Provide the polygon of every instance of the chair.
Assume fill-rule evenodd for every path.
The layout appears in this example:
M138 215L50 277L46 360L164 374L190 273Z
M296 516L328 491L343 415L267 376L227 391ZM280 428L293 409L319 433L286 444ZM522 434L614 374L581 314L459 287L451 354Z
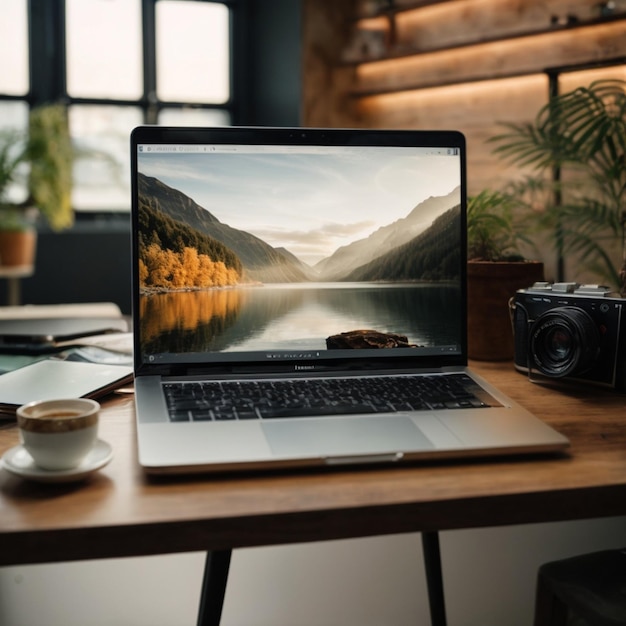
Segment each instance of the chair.
M573 623L588 626L624 626L626 622L626 549L597 552L543 564L539 570L537 584L534 626L565 626Z

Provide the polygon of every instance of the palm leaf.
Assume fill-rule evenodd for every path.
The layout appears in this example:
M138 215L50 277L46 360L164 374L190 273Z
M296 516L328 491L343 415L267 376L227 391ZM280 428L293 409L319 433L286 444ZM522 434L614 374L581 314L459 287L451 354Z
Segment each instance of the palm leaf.
M556 180L530 184L531 177L517 184L516 192L521 203L531 203L540 191L546 204L538 222L542 227L551 229L556 250L580 255L587 267L593 269L617 284L619 273L606 251L606 241L622 241L626 184L626 80L606 79L552 98L537 114L532 123L502 124L503 132L489 140L496 145L494 152L513 164L532 168L535 177L543 178L558 168L564 173L571 171L566 183Z

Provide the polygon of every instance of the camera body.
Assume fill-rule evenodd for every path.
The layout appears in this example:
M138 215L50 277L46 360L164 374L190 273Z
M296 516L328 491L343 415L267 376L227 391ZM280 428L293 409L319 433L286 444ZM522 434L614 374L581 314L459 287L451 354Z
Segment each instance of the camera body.
M580 381L608 387L621 391L626 391L626 299L615 296L608 288L596 285L580 285L576 283L555 283L539 282L528 288L517 291L512 304L512 314L514 334L514 360L516 369L532 375L537 374L547 378Z

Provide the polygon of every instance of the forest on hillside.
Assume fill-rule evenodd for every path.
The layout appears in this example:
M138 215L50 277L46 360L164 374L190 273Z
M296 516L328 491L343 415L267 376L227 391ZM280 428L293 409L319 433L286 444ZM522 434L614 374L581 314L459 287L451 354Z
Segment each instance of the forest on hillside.
M422 280L428 281L453 280L459 278L460 254L458 237L460 214L460 207L458 205L438 217L426 231L412 240L350 273L344 280L355 281Z
M215 239L173 219L166 215L145 196L140 196L138 216L139 224L139 280L142 288L157 290L212 287L233 285L239 283L243 271L241 261L231 250Z

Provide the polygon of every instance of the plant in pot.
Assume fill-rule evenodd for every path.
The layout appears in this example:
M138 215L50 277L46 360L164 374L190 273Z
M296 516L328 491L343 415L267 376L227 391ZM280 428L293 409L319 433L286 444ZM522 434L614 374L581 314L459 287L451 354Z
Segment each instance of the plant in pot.
M39 214L56 230L70 226L74 220L71 202L73 150L70 140L65 107L61 105L46 105L32 110L29 119L29 128L26 136L12 131L0 134L0 266L31 266L34 261L36 236L35 219ZM23 181L27 190L27 198L20 203L11 198L12 184Z
M514 354L514 342L509 307L509 301L518 289L527 287L543 279L544 267L540 261L526 261L519 251L519 244L528 241L515 210L517 204L514 197L500 191L484 190L477 195L469 198L467 209L468 257L467 267L468 293L468 354L471 359L495 361L512 359Z
M11 201L10 194L12 184L15 180L25 159L25 148L22 137L17 133L5 130L0 136L0 264L7 267L32 265L35 251L36 234L33 225L33 221L26 208Z
M549 233L557 256L559 268L558 280L566 280L564 259L575 259L574 281L583 270L626 296L626 81L605 79L554 97L538 113L533 122L522 124L505 124L506 131L491 140L499 144L494 151L521 167L531 169L525 178L515 183L517 202L540 209L538 223L543 230Z

